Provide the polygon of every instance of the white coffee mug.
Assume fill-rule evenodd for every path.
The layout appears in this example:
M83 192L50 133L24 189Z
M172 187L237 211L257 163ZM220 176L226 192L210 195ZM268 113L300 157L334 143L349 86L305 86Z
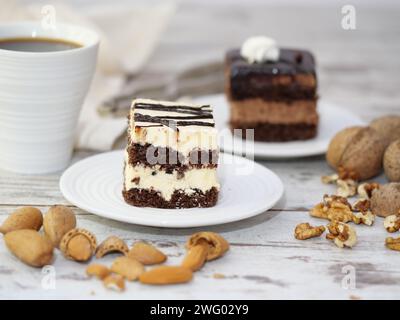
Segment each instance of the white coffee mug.
M57 171L66 167L69 163L72 154L75 131L81 107L95 71L99 41L98 35L94 32L85 28L70 25L58 24L51 28L42 26L40 22L22 22L14 23L0 24L0 39L33 37L44 38L61 39L80 44L81 47L63 51L37 52L16 51L0 49L0 168L6 170L22 173L37 174Z

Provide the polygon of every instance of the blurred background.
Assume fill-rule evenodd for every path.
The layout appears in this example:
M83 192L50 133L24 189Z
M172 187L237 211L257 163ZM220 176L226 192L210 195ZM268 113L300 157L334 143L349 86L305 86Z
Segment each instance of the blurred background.
M0 20L12 20L19 19L16 8L27 10L37 18L47 14L39 9L49 5L54 6L58 21L63 21L89 24L101 32L104 40L99 62L101 76L97 77L83 114L92 114L81 121L94 123L93 109L99 119L125 117L131 97L142 96L156 98L175 99L219 92L223 91L223 60L226 50L240 46L247 37L254 35L265 35L275 38L280 46L308 49L314 53L318 64L319 92L320 97L348 108L368 120L383 113L400 113L400 2L395 0L373 1L359 0L349 3L341 1L293 0L193 0L171 1L139 0L102 1L80 0L56 1L0 0L1 7ZM347 29L342 25L346 12L341 11L345 5L353 5L355 17L355 29ZM78 147L97 149L107 149L107 147L89 143L90 136L78 141Z

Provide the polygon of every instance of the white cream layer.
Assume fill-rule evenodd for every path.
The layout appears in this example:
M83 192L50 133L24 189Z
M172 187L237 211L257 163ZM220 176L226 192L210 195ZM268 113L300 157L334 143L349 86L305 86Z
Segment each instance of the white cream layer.
M125 189L128 190L134 188L152 189L159 192L165 200L169 201L171 198L175 190L181 190L187 194L192 194L197 189L203 192L207 191L214 187L219 190L220 186L218 182L216 168L195 168L185 171L183 177L179 179L176 171L171 174L167 174L164 170L158 170L160 166L146 167L142 165L138 165L134 166L126 162L125 171ZM138 183L132 182L135 178L140 178ZM156 172L155 176L152 172Z
M183 154L183 156L188 157L189 153L194 150L218 150L218 144L217 129L210 126L198 126L194 125L184 126L179 126L177 131L167 126L147 126L152 124L150 123L134 122L134 109L132 106L130 117L131 121L130 124L129 133L132 143L137 143L143 145L150 144L156 147L169 147ZM172 112L166 112L158 110L145 110L141 109L139 113L152 116L158 116L167 114L171 116L183 115ZM153 103L156 101L144 99L140 99L133 101L133 107L135 102L146 103ZM179 104L171 102L159 101L157 102L167 106ZM200 105L185 103L181 105L196 107L200 107ZM213 123L214 119L203 119L202 122Z

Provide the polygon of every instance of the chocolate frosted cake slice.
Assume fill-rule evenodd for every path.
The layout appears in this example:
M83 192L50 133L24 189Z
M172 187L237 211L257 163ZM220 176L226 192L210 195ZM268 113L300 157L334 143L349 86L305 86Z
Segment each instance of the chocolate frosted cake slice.
M217 132L215 128L211 107L207 105L199 105L177 102L160 101L145 99L138 99L133 101L129 118L128 137L125 159L123 196L126 202L132 205L142 207L175 208L210 207L215 205L218 199L219 187L217 176L218 148L217 143Z
M309 139L316 136L318 124L317 103L317 82L315 62L311 53L303 50L278 48L272 39L264 37L254 37L247 40L241 48L229 51L226 55L226 77L225 90L231 109L230 125L232 129L254 129L254 139L260 141L285 141Z

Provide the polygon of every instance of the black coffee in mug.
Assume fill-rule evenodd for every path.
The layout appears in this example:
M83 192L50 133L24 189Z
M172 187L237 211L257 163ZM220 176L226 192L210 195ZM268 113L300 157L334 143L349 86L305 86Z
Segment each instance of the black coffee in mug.
M44 38L37 37L37 38L22 38L16 38L0 39L0 49L7 50L15 51L32 52L47 52L62 51L74 49L82 47L77 43L62 39Z

